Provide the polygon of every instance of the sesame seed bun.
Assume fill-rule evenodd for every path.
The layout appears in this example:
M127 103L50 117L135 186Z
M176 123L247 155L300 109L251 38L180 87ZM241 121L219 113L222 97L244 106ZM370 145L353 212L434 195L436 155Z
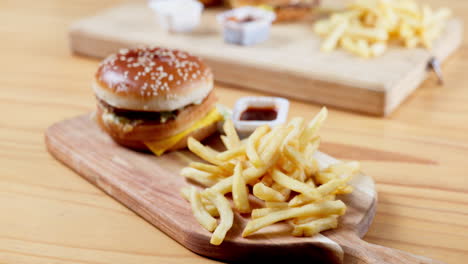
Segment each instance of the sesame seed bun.
M213 75L210 69L200 58L183 51L154 47L150 48L126 49L110 56L103 61L97 71L92 87L97 97L113 107L137 111L152 111L157 112L172 111L193 103L201 102L213 89Z

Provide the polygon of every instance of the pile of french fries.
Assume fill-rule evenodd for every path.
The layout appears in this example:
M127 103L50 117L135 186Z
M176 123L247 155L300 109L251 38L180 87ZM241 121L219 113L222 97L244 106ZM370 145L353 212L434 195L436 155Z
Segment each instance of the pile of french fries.
M352 193L353 187L347 183L360 169L360 164L356 162L339 163L326 167L317 160L315 155L320 143L319 130L327 115L327 109L323 108L310 123L306 124L303 118L294 118L287 125L275 127L261 126L248 138L241 141L231 120L227 120L224 125L225 134L220 137L227 150L220 152L203 145L191 137L188 142L188 146L191 151L208 163L194 162L180 172L183 176L207 188L200 190L194 186L182 189L182 195L189 201L196 220L208 231L213 232L210 243L216 245L220 245L233 224L234 218L233 208L241 214L250 214L251 219L243 231L242 236L246 237L259 230L275 223L285 221L293 226L293 236L312 236L320 232L337 227L339 217L345 213L346 205L335 195ZM225 195L232 192L233 207ZM253 204L262 204L261 208L254 208ZM256 199L258 203L251 203Z
M414 48L420 46L430 49L435 41L441 34L445 28L447 21L451 16L451 10L444 8L434 11L427 5L420 6L413 0L357 0L344 11L334 13L328 18L317 22L314 26L314 31L325 39L322 42L321 50L325 52L329 52L334 50L338 47L361 57L368 58L380 56L385 53L390 42L398 44L408 48Z

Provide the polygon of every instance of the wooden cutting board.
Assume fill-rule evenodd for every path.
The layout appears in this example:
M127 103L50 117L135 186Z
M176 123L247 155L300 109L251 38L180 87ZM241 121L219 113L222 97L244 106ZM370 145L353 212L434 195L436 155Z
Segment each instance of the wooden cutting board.
M211 234L200 226L193 217L189 203L180 196L180 188L190 185L179 173L180 169L197 158L187 151L174 152L159 157L126 149L115 144L108 135L101 131L88 114L52 125L46 132L46 143L49 150L56 158L114 198L122 203L187 248L201 255L225 261L263 260L312 261L318 263L368 263L439 263L426 258L371 244L360 239L367 231L375 213L377 198L373 179L363 174L356 176L351 183L355 188L354 193L340 198L348 205L347 213L340 220L339 228L310 238L297 238L290 235L290 227L285 224L277 224L264 229L247 238L242 238L241 233L248 219L236 214L233 228L229 232L224 242L219 246L214 246L209 243ZM329 165L338 161L320 152L317 156L319 161ZM214 142L214 137L208 140Z
M457 19L450 21L442 36L435 44L434 49L430 52L423 49L406 50L401 48L393 48L382 57L370 60L362 59L342 51L323 53L319 50L321 40L313 33L311 24L277 24L273 26L270 39L262 44L246 47L224 44L215 16L222 10L210 9L204 12L201 25L195 32L184 34L169 34L160 30L153 18L151 10L143 3L132 3L113 8L91 17L85 18L72 25L69 36L72 50L76 53L101 58L122 48L140 45L155 45L186 50L204 58L214 71L216 80L241 87L253 89L268 93L315 103L382 116L389 114L428 77L427 64L430 58L434 56L443 61L461 45L462 35L462 22Z

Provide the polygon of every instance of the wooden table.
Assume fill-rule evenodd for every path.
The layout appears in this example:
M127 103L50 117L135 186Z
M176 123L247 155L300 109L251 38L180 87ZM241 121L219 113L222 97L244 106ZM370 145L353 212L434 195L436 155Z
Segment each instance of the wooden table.
M0 263L207 263L205 259L190 252L92 185L52 158L45 149L43 134L46 128L54 122L91 111L94 107L94 99L89 85L99 61L73 56L69 52L66 34L68 25L73 21L119 2L108 0L63 0L32 1L0 1L0 114ZM465 263L468 258L468 107L468 50L465 46L445 67L446 83L444 87L437 86L435 78L431 78L390 117L382 119L334 110L330 110L330 117L323 131L324 141L323 150L342 159L357 159L362 161L364 170L376 180L379 193L378 211L374 223L365 239L371 242L400 249L452 263ZM237 98L253 93L218 84L217 90L222 103L232 106ZM468 15L468 2L453 0L432 0L430 4L449 5L462 17ZM291 115L312 116L321 106L292 102Z

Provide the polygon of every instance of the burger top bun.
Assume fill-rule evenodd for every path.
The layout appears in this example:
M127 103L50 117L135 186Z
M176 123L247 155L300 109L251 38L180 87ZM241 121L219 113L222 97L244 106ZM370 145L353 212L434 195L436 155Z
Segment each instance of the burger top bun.
M213 75L210 69L200 58L181 51L162 48L140 48L129 50L125 49L116 54L111 55L102 62L97 72L92 86L97 97L113 107L137 111L152 111L157 112L172 111L190 104L201 102L210 92L213 88Z

